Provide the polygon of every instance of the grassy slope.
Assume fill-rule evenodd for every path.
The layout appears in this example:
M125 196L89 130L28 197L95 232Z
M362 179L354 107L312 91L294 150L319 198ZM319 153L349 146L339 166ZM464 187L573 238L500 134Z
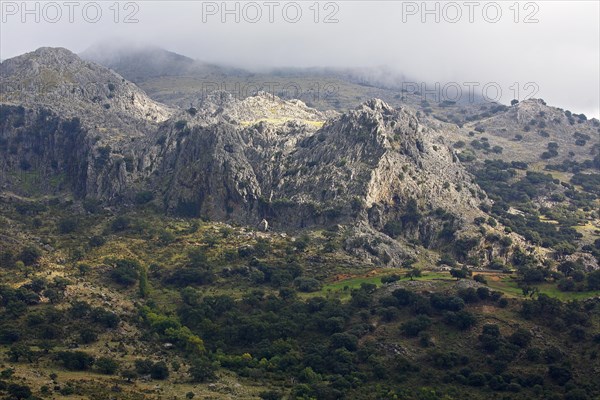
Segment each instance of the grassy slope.
M19 242L38 241L52 245L54 251L45 252L41 267L32 276L63 276L73 281L66 294L66 301L85 299L93 305L107 306L128 318L118 331L101 334L98 342L79 348L96 356L118 354L123 365L131 365L135 359L149 355L153 357L164 356L181 362L183 366L179 372L172 371L168 381L124 383L123 379L90 372L81 373L68 371L47 359L34 363L4 363L4 368L15 368L15 376L35 389L51 384L50 373L57 373L60 386L68 382L89 395L74 398L93 398L92 393L105 393L118 385L122 392L112 392L117 399L158 398L159 394L183 397L189 390L200 396L217 399L235 398L239 399L254 398L265 386L252 379L242 378L226 370L220 370L218 383L191 385L188 380L184 359L174 353L159 352L145 344L135 320L136 303L140 302L136 288L124 289L108 280L106 258L133 258L145 265L159 262L167 272L184 262L186 251L195 247L203 247L218 269L233 266L222 258L226 253L265 238L271 248L262 259L266 262L275 264L285 258L293 244L292 237L226 226L222 224L160 217L149 208L132 214L132 230L116 234L107 232L107 227L114 218L107 213L83 216L76 233L58 234L56 224L59 219L70 214L67 206L52 206L37 216L42 222L40 227L32 228L32 216L22 216L11 211L13 207L4 204L2 212L8 236L19 238ZM350 298L350 291L364 283L371 283L381 287L381 277L394 273L404 274L403 270L373 269L340 250L324 254L322 248L325 241L321 231L311 234L310 246L298 256L308 274L323 279L325 283L319 292L300 295L305 298L316 296L337 297L344 301ZM410 315L402 315L397 323L383 325L372 334L371 339L405 349L414 360L426 358L426 351L419 348L414 339L398 337L399 323ZM499 323L508 332L515 323L517 303L512 303L508 310L486 305L469 306L470 310L478 314L478 327L489 321ZM246 279L217 278L215 284L202 288L205 294L226 294L238 299L257 286ZM173 312L180 301L178 289L164 286L157 280L150 278L150 300L166 313ZM433 338L440 343L450 344L454 351L467 352L469 341L476 340L477 328L465 335L437 324L432 331ZM451 291L458 284L447 272L435 270L434 265L419 265L426 271L414 282L426 284L426 290ZM524 296L511 275L486 273L490 288L516 300ZM551 284L539 285L540 292L565 300L600 296L600 292L561 293ZM15 287L27 282L22 271L1 270L0 281ZM109 239L102 247L88 248L87 239L93 235L104 235ZM76 263L87 263L93 268L84 276L79 276ZM170 244L160 244L159 239L165 230L173 235ZM125 351L115 350L124 341ZM335 240L339 242L344 238L341 231ZM243 265L246 261L237 260L233 265ZM275 288L264 287L265 291L277 292ZM403 278L400 284L408 283L408 278ZM535 327L532 322L524 322L529 327ZM55 351L67 348L58 345Z

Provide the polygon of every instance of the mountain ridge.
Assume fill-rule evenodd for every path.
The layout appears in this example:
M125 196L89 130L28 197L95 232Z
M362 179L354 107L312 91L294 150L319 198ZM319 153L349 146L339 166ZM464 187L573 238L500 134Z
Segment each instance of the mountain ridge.
M70 187L80 200L93 199L112 205L132 205L140 198L171 214L254 226L266 219L272 229L281 231L325 227L343 223L374 238L382 232L400 241L384 241L395 263L407 249L401 241L414 239L427 247L439 248L452 238L478 236L477 220L489 218L493 204L475 180L482 160L498 158L493 137L485 138L484 124L509 118L520 108L547 107L543 101L530 100L510 107L499 108L462 127L438 120L406 106L396 108L379 99L371 99L346 112L316 110L299 100L282 99L264 91L243 99L226 92L215 92L199 98L194 107L185 108L161 105L148 97L142 90L106 68L82 60L66 49L44 49L4 62L0 67L3 82L19 85L29 81L30 65L37 63L53 77L52 89L36 98L35 91L24 90L21 94L5 91L2 120L5 156L0 177L2 187L23 195L23 177L36 174L46 182L62 181L55 190L42 183L43 191L56 194ZM574 159L587 161L587 146L570 146L579 153ZM71 98L58 100L58 93L67 86L76 94ZM47 149L67 148L67 153L39 148L38 142L52 143ZM92 92L80 87L89 85L103 94L99 102ZM475 137L469 147L454 140L464 137ZM591 132L595 124L579 120ZM49 117L54 122L42 130ZM468 161L467 153L480 161ZM517 120L517 126L531 122ZM565 160L562 149L558 159Z

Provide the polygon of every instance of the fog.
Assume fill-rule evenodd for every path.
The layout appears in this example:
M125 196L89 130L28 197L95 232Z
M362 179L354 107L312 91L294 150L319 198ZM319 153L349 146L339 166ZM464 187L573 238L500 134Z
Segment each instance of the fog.
M5 59L45 46L61 46L79 53L98 43L153 45L206 62L263 71L275 67L315 67L360 68L382 82L398 83L398 77L407 77L429 84L454 82L463 87L471 85L477 94L485 87L501 91L497 97L505 103L514 98L522 99L531 95L545 100L549 104L594 117L600 117L600 1L568 1L504 2L402 2L398 1L248 2L139 1L135 2L73 2L75 6L60 2L20 2L1 1L2 23L0 27L0 58Z

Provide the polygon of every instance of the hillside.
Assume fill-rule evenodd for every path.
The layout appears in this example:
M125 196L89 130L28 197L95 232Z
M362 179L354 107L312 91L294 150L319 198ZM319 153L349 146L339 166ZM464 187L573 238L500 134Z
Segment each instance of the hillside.
M404 93L377 80L366 82L349 72L334 74L347 93L336 106L328 100L310 102L262 91L243 96L218 89L205 94L187 80L219 75L231 80L256 78L243 72L211 66L162 50L85 53L85 61L65 48L44 48L0 63L0 394L7 399L417 399L595 399L599 397L600 295L600 122L531 99L508 106L493 104L428 104L417 93ZM317 82L324 77L310 70L274 73L286 80L291 72Z
M445 118L455 110L459 109L463 118L478 114L480 106L486 104L481 96L475 94L472 99L461 97L456 104L440 98L437 102L428 103L420 92L422 88L431 88L435 86L405 76L397 72L379 68L357 68L351 69L329 68L281 68L259 71L252 71L221 65L213 65L158 48L139 46L116 46L112 44L102 44L91 47L81 54L82 58L110 68L136 84L157 101L184 108L195 105L201 100L218 91L227 91L240 100L264 91L287 100L298 99L319 110L347 111L370 99L376 98L396 107L406 106L437 114Z

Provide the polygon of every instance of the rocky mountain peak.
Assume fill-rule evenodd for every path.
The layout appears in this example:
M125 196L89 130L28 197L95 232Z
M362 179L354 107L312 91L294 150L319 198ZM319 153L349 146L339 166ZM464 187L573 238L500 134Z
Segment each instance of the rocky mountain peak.
M285 100L265 91L241 99L230 93L214 92L181 109L171 109L150 99L137 87L109 69L81 59L67 50L46 48L1 63L1 75L5 94L9 101L31 109L45 107L58 116L56 131L42 132L37 140L46 140L55 148L79 149L73 165L68 163L69 156L61 151L40 158L33 150L35 140L19 144L33 169L46 169L45 176L51 177L56 171L46 165L72 169L68 176L82 197L92 197L111 203L132 200L139 192L151 192L167 211L181 215L255 224L265 219L274 230L359 222L379 231L391 220L401 218L408 204L412 204L427 216L437 209L452 211L464 224L479 214L478 187L437 132L421 124L416 114L408 108L395 108L376 97L347 112L319 111L298 100ZM410 235L434 243L439 228L433 217L411 227ZM22 111L14 108L5 123L11 144L26 128L15 127ZM36 112L25 111L25 124L37 127L44 124ZM6 160L5 168L9 170L19 163L17 156ZM81 127L68 122L74 117L81 118Z
M93 63L84 61L67 49L45 47L32 52L5 61L0 64L0 77L2 100L7 103L46 107L51 110L66 116L87 116L86 120L95 126L104 125L117 127L121 124L118 119L133 119L153 123L165 121L174 112L170 108L155 102L136 86L109 69Z
M244 126L250 126L260 123L265 123L271 125L283 125L293 121L316 128L322 126L325 120L338 114L334 112L321 112L308 106L300 100L284 100L272 94L261 91L252 96L240 100L230 93L222 91L215 91L203 98L194 107L194 120L203 123L215 123L219 121L225 121Z
M364 109L368 109L385 114L390 114L394 112L394 108L389 105L381 99L373 98L363 103L359 108Z

